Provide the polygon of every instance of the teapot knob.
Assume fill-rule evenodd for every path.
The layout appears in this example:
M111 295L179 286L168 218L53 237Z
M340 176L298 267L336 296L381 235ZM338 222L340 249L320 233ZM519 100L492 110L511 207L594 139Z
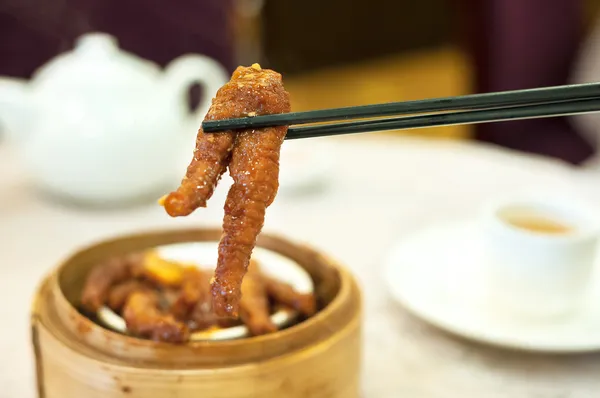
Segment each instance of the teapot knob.
M85 53L110 54L114 53L118 51L118 42L115 37L104 33L90 33L79 37L76 41L75 51L78 53Z

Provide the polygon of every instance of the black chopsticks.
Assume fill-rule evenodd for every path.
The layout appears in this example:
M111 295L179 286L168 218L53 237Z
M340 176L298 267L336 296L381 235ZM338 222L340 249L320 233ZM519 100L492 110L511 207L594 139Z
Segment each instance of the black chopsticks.
M418 116L342 123L290 128L285 139L307 138L380 131L414 129L428 127L472 124L486 122L495 122L546 117L551 117L600 112L600 97L596 98L525 106L501 108Z
M531 118L560 116L600 111L600 83L583 84L460 96L332 109L250 117L203 122L202 127L205 132L214 132L226 130L256 128L281 125L309 124L322 122L368 118L376 119L298 127L292 125L287 134L287 139L292 139L388 130L420 128L424 127L491 122ZM425 113L425 115L389 118L383 117L393 115L412 115Z

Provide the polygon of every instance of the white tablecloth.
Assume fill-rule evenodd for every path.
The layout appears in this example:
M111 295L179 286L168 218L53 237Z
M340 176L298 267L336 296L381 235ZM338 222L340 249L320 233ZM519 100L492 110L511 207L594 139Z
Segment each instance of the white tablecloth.
M472 144L398 138L391 139L346 137L335 139L335 165L330 186L325 191L302 195L281 194L269 210L264 230L310 243L336 257L353 271L362 285L366 302L365 317L363 389L365 397L381 398L396 397L512 397L599 397L600 390L600 355L554 357L507 352L470 343L441 332L410 316L388 297L381 279L382 262L392 244L421 226L443 219L473 215L482 201L508 191L540 185L580 191L593 198L600 198L600 177L584 175L561 163ZM70 207L44 199L30 189L17 157L10 148L0 146L0 311L2 326L0 344L0 397L31 398L35 396L33 363L29 340L28 318L30 302L37 284L62 258L81 245L120 233L164 226L171 228L181 225L220 225L226 186L218 189L208 208L196 212L192 218L170 219L154 202L142 207L116 210L88 210Z

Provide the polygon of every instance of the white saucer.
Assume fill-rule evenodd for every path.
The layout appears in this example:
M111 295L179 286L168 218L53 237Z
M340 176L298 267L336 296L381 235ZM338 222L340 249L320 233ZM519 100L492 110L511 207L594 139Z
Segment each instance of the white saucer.
M487 290L483 279L484 263L477 224L471 220L429 227L403 240L393 248L385 267L385 278L392 296L413 314L442 329L469 339L498 346L530 351L561 353L586 352L600 350L600 285L596 271L589 296L576 313L568 317L542 322L512 317L494 309L489 300L493 293Z
M310 275L296 262L278 253L257 246L253 251L253 258L259 263L261 272L291 285L297 292L305 294L312 293L314 287ZM217 261L218 249L218 242L198 242L196 243L181 243L157 247L156 251L161 258L172 261L189 264L195 264L199 267L213 270ZM195 332L190 338L191 341L213 340L226 340L242 338L250 334L245 324L232 327L220 329ZM100 321L113 330L125 333L127 328L124 319L108 307L102 307L97 314ZM296 311L286 308L280 308L271 314L271 320L280 329L291 324L299 316Z

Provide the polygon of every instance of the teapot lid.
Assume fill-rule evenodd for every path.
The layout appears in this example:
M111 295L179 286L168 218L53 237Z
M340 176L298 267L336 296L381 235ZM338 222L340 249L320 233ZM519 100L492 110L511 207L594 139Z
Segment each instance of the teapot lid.
M123 51L119 49L117 40L113 36L103 33L90 33L80 36L77 40L73 51L59 55L36 71L34 78L35 85L40 85L44 87L57 87L61 89L68 87L81 89L86 86L93 85L107 90L114 86L125 87L133 89L145 85L154 84L160 73L159 67L153 63Z

